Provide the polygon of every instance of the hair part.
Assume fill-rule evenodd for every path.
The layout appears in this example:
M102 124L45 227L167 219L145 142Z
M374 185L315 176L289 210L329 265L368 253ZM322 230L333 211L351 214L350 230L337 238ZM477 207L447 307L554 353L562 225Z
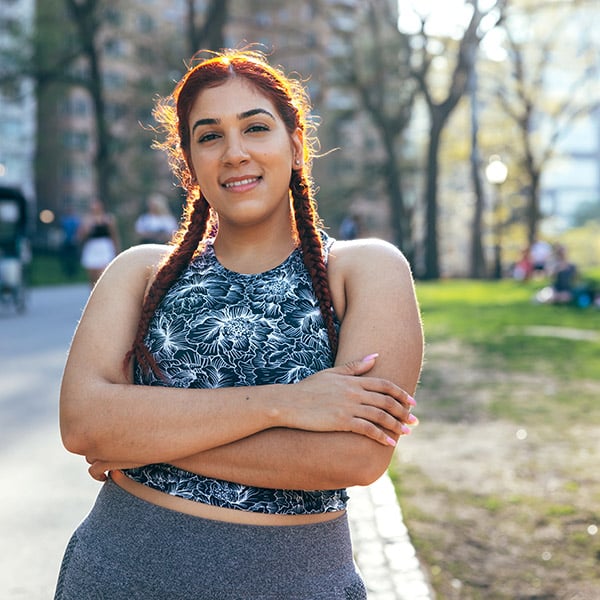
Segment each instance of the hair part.
M303 135L303 168L293 168L290 183L290 194L295 232L300 244L305 265L311 277L334 357L337 349L337 333L322 244L318 229L322 224L317 211L311 174L313 160L318 143L315 134L315 123L310 118L310 106L308 96L301 82L286 76L281 69L269 65L262 53L255 51L227 50L221 53L211 53L210 58L202 60L193 59L187 72L175 87L171 96L158 100L153 113L164 140L154 142L154 147L166 152L170 166L187 196L180 227L173 239L174 247L160 266L144 301L140 318L132 347L125 357L125 367L129 369L131 358L135 359L144 371L152 371L159 377L164 377L144 341L152 316L169 288L189 263L202 249L207 239L217 234L218 221L194 177L190 159L191 134L189 124L190 113L197 98L204 90L217 87L235 78L248 82L272 102L283 122L290 136L299 129Z

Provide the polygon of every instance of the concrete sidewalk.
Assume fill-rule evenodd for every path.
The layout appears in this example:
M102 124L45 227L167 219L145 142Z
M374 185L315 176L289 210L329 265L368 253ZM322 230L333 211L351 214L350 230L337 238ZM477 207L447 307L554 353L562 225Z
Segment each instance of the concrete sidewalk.
M368 487L354 487L347 490L350 496L349 509L349 519L355 551L356 561L367 585L369 600L433 600L435 596L421 567L403 521L401 510L398 504L392 482L386 474Z

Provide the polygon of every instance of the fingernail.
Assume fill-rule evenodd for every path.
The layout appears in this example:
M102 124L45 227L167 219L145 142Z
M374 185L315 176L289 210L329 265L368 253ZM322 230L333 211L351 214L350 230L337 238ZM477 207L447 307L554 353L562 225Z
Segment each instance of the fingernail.
M377 358L380 355L377 353L373 353L363 358L361 362L368 362Z
M410 414L407 421L408 421L408 423L415 426L419 424L419 420L415 415L411 414Z
M387 442L390 446L395 447L396 445L396 441L392 438L388 436L387 435L386 440Z
M406 435L410 435L411 434L411 430L407 425L403 424L402 423L401 428L402 434Z
M415 400L412 396L408 395L407 396L406 400L408 404L412 406L416 406L416 404L417 404Z

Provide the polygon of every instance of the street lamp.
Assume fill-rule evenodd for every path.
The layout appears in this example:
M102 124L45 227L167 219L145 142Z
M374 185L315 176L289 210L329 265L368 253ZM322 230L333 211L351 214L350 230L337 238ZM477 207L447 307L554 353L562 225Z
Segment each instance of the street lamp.
M495 279L501 279L502 275L502 232L503 226L501 216L501 186L506 180L508 173L508 168L498 155L492 155L485 170L485 174L488 181L494 188L494 204L493 208L494 220L494 268L493 275Z

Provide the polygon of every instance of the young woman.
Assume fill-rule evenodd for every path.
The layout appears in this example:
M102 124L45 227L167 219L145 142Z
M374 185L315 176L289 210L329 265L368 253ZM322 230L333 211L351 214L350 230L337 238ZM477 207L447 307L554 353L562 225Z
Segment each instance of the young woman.
M397 440L417 421L410 411L422 361L423 339L412 279L406 261L396 248L379 240L336 242L320 229L310 183L311 149L305 96L301 87L253 53L231 51L210 58L192 67L154 114L167 135L163 145L189 197L183 223L172 246L144 245L125 250L107 269L93 291L76 332L65 369L61 393L61 429L66 449L87 457L92 477L105 482L93 509L74 534L66 550L56 592L56 599L269 599L366 598L365 588L353 562L346 512L346 486L370 484L387 469Z
M81 264L86 270L92 289L104 270L116 256L119 250L120 244L118 231L114 215L106 211L104 205L100 200L95 199L90 204L89 211L84 217L77 234L82 246L81 253Z

